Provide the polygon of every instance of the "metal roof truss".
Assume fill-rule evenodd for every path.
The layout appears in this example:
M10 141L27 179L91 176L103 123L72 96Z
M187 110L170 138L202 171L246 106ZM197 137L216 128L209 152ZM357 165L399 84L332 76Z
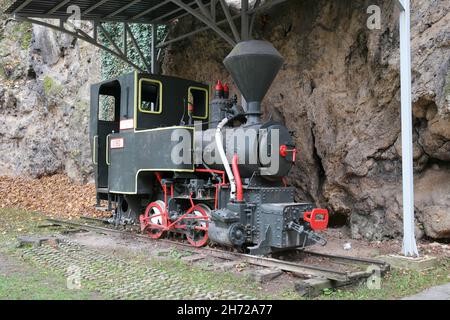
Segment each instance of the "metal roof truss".
M158 73L162 49L169 45L208 30L212 30L222 38L232 47L240 41L250 39L255 18L257 12L271 7L287 0L257 0L251 8L248 0L242 0L240 13L234 14L225 0L131 0L127 1L111 0L54 0L50 1L36 0L17 0L5 12L13 15L18 20L26 21L72 35L77 38L90 43L108 52L142 72ZM140 48L129 25L133 23L143 23L152 25L152 39L156 39L156 30L158 25L169 25L190 15L205 25L205 26L181 35L170 40L164 39L160 42L152 41L147 48ZM123 23L123 40L121 44L116 43L113 38L104 27L105 22ZM93 22L93 35L88 34L72 23L73 18ZM145 70L129 59L127 52L127 45L129 39L138 54ZM151 50L151 57L149 62L142 53L149 49ZM37 18L60 20L57 25ZM101 32L107 43L102 43L97 35ZM239 30L235 21L241 18L241 30ZM231 35L223 29L225 25L231 30ZM225 18L218 21L219 14Z

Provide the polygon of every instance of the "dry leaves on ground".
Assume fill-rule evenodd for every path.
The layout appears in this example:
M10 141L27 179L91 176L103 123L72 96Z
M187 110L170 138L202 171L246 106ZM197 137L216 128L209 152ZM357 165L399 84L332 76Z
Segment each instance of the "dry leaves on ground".
M53 176L37 179L33 179L18 177L0 177L0 208L19 208L24 210L41 212L51 217L69 219L78 218L81 216L102 217L106 213L95 210L96 199L95 186L91 184L85 185L74 184L66 175L59 174Z

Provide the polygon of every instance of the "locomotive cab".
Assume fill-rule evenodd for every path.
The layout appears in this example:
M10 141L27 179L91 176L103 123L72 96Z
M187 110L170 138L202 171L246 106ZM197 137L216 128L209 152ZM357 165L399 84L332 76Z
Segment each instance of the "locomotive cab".
M142 74L134 72L90 86L91 88L90 140L95 171L95 178L97 193L97 204L100 205L100 200L108 200L110 210L114 194L145 194L150 192L146 183L141 183L150 170L180 170L193 168L180 168L175 165L171 166L162 154L160 139L168 136L171 132L170 128L183 127L193 121L202 121L204 130L208 128L210 91L209 86L196 82L179 78L148 74ZM138 147L144 152L133 155ZM146 147L151 147L152 152L145 152ZM194 106L193 111L189 112L189 104ZM145 153L151 153L150 158L145 158ZM153 168L148 165L153 162Z

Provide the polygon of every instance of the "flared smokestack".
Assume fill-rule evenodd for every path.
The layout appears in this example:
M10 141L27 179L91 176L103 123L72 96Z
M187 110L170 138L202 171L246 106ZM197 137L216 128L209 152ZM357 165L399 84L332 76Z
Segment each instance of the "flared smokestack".
M259 123L261 114L261 102L266 94L279 71L282 65L284 60L280 53L275 49L271 43L265 41L255 40L240 42L224 60L224 65L230 73L235 83L247 102L247 111L250 123Z

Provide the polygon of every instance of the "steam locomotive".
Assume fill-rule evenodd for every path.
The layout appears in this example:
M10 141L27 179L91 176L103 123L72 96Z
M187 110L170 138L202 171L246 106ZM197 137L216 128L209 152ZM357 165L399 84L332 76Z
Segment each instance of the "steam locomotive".
M132 73L91 86L91 103L90 138L96 177L97 201L107 200L114 213L111 222L117 225L139 225L142 232L155 239L171 234L182 234L191 245L198 247L206 245L208 241L224 246L234 247L256 255L266 255L277 251L308 246L317 243L324 245L326 241L316 232L326 229L328 224L328 210L315 208L312 203L295 203L294 188L287 186L285 178L296 161L297 153L291 133L284 125L272 121L261 123L261 103L283 63L283 58L271 44L264 41L252 40L239 43L223 62L246 102L245 108L239 105L237 97L230 97L228 86L218 81L213 93L208 85L184 79L160 75Z

